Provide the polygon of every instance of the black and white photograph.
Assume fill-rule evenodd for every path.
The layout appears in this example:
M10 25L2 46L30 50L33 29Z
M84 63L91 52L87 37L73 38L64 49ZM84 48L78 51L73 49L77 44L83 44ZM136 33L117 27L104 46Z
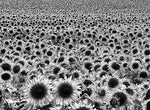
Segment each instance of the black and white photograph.
M0 0L0 110L150 110L150 0Z

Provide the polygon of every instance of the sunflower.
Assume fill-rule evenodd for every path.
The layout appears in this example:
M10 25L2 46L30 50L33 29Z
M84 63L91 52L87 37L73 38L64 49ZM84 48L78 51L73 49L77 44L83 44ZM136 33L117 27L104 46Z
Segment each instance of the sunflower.
M76 69L71 72L73 79L82 79L82 77L83 75L81 70L78 70Z
M124 91L126 90L121 89L117 89L115 90L114 91L111 95L111 97L109 101L111 107L116 109L119 108L122 110L123 109L130 109L128 110L133 109L133 99L132 101L133 97L129 95Z
M0 76L0 83L2 84L6 84L11 83L12 79L13 81L13 76L10 71L5 71L1 73Z
M42 107L42 106L46 105L51 102L53 98L51 92L52 88L51 81L44 77L40 75L38 76L32 80L26 82L25 86L24 86L19 90L21 91L23 95L22 99L23 101L27 101L26 108L32 107L34 108L38 106Z
M109 91L108 87L106 87L106 86L101 84L101 81L95 81L94 85L92 91L93 89L93 92L90 98L93 102L96 101L97 102L104 103L108 103L113 92L114 91Z
M53 93L56 99L55 98L56 104L64 105L68 105L72 103L70 102L72 102L79 98L80 94L80 88L81 90L79 80L72 80L72 77L67 78L66 75L64 79L59 79L54 81L54 84Z
M120 71L121 67L121 65L115 60L114 60L109 63L109 67L112 73L113 72Z
M110 89L118 88L120 85L120 81L121 83L119 76L118 77L117 73L113 73L113 75L105 75L105 76L101 78L101 84L107 88Z

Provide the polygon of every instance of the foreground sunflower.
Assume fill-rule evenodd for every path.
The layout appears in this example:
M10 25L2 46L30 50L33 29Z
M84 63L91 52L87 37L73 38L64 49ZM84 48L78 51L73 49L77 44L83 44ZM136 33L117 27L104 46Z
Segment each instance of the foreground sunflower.
M30 108L34 109L38 106L42 107L42 106L46 105L52 101L52 96L51 92L52 88L51 81L46 78L42 76L38 76L32 80L28 81L20 90L22 91L23 97L23 101L26 101L27 102L25 106L26 108Z
M79 98L81 92L80 91L81 87L80 89L80 84L78 80L72 80L72 77L68 78L66 77L63 79L59 79L54 82L53 95L54 93L55 99L56 104L64 105L68 105L71 104L71 103Z

